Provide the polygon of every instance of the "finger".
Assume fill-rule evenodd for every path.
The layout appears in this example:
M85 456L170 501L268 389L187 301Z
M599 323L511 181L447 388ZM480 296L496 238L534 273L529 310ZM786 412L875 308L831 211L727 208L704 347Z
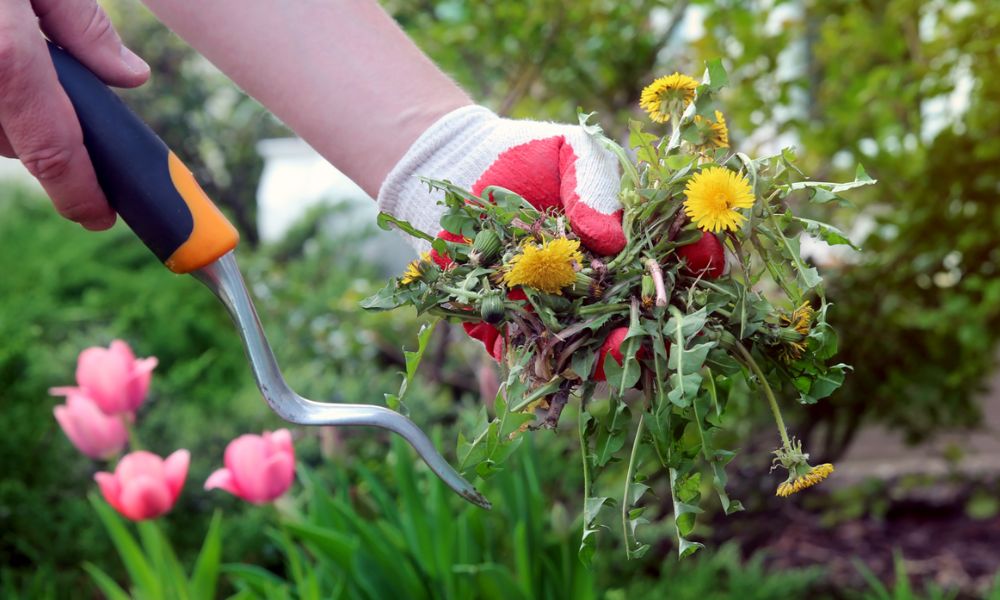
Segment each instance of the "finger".
M124 46L108 15L94 0L31 0L41 28L50 39L67 50L108 84L121 87L134 87L142 84L148 79L150 72L148 65L139 57Z
M5 134L2 127L0 127L0 155L9 158L16 158L16 155Z
M620 182L617 160L612 154L599 146L588 136L563 145L560 152L561 198L564 209L574 230L587 248L601 255L611 255L620 252L626 243L621 223L622 211L619 200Z
M34 16L28 0L12 0L4 3L0 13L0 122L13 152L40 182L61 214L89 229L106 229L114 223L115 217L98 185L94 171L82 142L82 133L71 104L60 86L43 40L40 33L24 24L33 22Z

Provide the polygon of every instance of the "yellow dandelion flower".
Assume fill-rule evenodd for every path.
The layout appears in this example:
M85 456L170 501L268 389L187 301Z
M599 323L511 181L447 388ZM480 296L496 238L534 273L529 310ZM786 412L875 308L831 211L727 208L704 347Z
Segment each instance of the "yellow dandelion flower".
M502 281L509 287L522 285L548 293L561 295L561 290L576 281L576 271L573 265L582 263L583 257L579 249L580 241L558 238L538 245L532 242L525 244L520 254L514 256L506 266L506 272Z
M689 104L693 101L698 84L696 80L688 76L676 72L670 75L660 77L644 88L640 97L640 107L646 110L652 120L659 123L667 123L674 114L679 116Z
M753 205L754 195L747 178L726 168L718 167L709 167L693 176L688 182L685 191L685 211L698 227L705 231L716 232L727 230L735 230L746 218L735 209L749 208Z
M781 327L787 328L804 337L809 335L815 314L814 310L807 300L790 314L780 314ZM805 339L784 339L779 352L780 357L784 362L789 363L800 358L806 349Z
M805 474L795 477L791 477L780 485L777 489L776 495L785 497L815 485L827 479L834 471L834 465L827 463L811 467Z
M403 285L409 285L421 279L422 278L425 266L431 261L430 252L425 252L420 255L420 258L409 263L399 282Z
M815 311L807 300L789 315L781 315L781 321L784 326L793 328L797 332L804 336L809 334Z
M707 150L721 148L729 148L729 143L728 130L724 116L720 111L715 111L715 122L700 115L696 115L693 120L696 126L702 134L703 142L695 146L699 150Z

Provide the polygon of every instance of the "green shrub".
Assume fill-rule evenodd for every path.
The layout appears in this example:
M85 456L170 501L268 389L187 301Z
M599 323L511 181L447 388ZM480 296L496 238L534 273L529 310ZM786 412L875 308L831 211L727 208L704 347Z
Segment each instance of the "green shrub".
M174 275L161 266L122 223L106 233L90 233L58 217L43 197L21 189L0 188L0 259L5 266L0 287L0 425L6 433L0 439L0 563L6 568L4 581L30 587L33 571L50 567L62 590L70 589L83 559L100 562L111 551L85 499L98 465L79 455L59 430L51 410L60 401L47 395L51 386L72 384L77 353L85 347L124 338L140 356L158 356L150 397L137 419L146 448L164 455L182 446L191 450L193 458L187 491L168 521L181 523L174 540L182 557L194 551L215 503L243 513L242 504L194 491L221 462L225 444L238 434L281 426L260 398L234 328L220 303L193 278ZM238 253L273 345L292 386L319 400L381 402L381 392L397 389L400 381L382 348L397 348L416 328L411 315L367 320L358 317L357 301L370 293L374 270L357 261L348 239L334 252L330 242L301 243L312 248L287 265L271 254ZM246 524L227 520L224 541L231 560L260 556L265 542L250 512ZM435 385L421 385L411 391L418 405L445 408L451 397Z

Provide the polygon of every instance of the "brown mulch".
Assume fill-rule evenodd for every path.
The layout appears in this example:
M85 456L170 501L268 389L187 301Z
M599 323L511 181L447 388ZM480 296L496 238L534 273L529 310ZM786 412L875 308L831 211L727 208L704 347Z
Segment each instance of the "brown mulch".
M823 591L841 598L846 591L869 588L857 566L860 561L887 585L894 581L894 556L901 556L915 590L923 590L929 583L941 589L959 592L961 598L982 598L991 587L1000 568L1000 514L980 519L971 518L966 508L969 496L977 489L971 484L965 484L964 489L948 498L909 498L893 501L884 507L879 516L866 515L854 518L824 518L822 510L807 510L794 503L783 504L780 508L724 517L715 522L714 539L737 539L746 555L763 551L770 570L821 566L825 571ZM824 520L837 522L824 525Z

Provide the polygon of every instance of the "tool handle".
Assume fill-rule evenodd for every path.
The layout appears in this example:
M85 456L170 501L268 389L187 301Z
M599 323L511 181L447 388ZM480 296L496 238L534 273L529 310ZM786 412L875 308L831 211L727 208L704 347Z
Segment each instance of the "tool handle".
M49 42L48 48L60 82L72 103L82 128L84 141L101 186L111 206L154 254L171 270L178 273L187 273L207 265L235 247L239 239L238 232L202 190L189 170L151 129L126 106L124 102L95 75L68 53Z

